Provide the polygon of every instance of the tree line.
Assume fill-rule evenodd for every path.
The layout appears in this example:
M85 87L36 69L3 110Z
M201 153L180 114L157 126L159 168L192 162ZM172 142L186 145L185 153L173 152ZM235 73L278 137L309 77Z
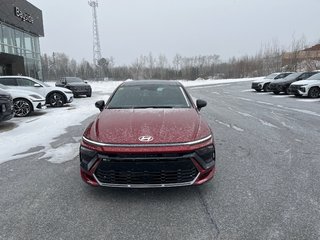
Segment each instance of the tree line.
M194 80L200 78L206 79L223 78L238 78L263 76L273 72L286 71L297 71L299 67L298 53L305 47L304 39L299 40L294 40L290 48L290 61L283 62L283 55L287 52L276 43L271 44L261 47L260 51L253 56L234 57L226 61L222 61L219 55L201 55L192 57L188 57L176 54L170 62L165 55L153 56L153 54L143 55L135 59L133 63L129 65L116 66L112 57L99 59L97 67L85 60L79 62L69 58L65 53L54 53L50 55L45 54L41 56L43 80L54 80L64 76L77 76L83 79L110 79L114 80L137 79L157 79ZM306 64L310 68L316 68L315 64L311 65L308 61Z

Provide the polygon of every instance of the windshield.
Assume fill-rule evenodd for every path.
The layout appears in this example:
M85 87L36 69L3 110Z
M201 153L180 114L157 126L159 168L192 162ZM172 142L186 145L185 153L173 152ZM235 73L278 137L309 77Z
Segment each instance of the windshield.
M83 82L83 80L79 78L75 77L68 77L67 79L66 77L66 82L69 83L79 82Z
M173 85L163 85L152 84L148 85L141 85L123 86L119 87L115 94L114 94L107 107L107 108L112 109L139 108L189 108L191 105L188 100L185 94L183 89L179 86Z
M301 73L294 73L292 74L291 74L284 78L284 80L293 80L300 76L301 75L303 74Z
M272 74L271 74L265 77L267 79L274 79L278 74L279 73L274 73Z
M320 73L318 73L314 75L307 79L308 80L320 80Z

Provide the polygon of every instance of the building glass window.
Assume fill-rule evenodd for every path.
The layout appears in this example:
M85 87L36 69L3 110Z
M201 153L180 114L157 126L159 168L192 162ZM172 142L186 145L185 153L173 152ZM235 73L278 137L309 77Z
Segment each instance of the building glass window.
M19 29L5 25L5 24L0 22L0 51L5 53L18 55L24 57L25 71L26 75L39 79L42 79L41 59L40 52L40 48L39 37L29 34Z

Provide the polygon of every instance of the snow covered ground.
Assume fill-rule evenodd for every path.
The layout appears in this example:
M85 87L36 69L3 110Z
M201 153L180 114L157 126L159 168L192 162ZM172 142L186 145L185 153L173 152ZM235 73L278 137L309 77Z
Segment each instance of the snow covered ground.
M90 82L93 89L93 94L91 98L77 98L68 106L61 108L49 108L45 109L40 112L25 118L14 118L7 122L0 123L0 164L5 162L40 152L45 153L42 157L54 163L60 163L66 160L70 160L77 156L78 152L80 138L74 139L74 143L63 144L57 148L52 147L52 142L67 131L66 129L71 126L76 126L89 117L99 113L98 109L93 106L95 102L102 99L106 100L112 92L122 81L108 81L106 82ZM251 81L256 79L250 78L242 79L205 80L187 81L180 81L186 86L199 86L215 84L221 84L245 81Z

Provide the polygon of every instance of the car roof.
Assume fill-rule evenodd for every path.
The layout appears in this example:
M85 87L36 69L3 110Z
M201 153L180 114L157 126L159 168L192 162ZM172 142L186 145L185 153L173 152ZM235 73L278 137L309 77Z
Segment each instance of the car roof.
M33 78L32 77L19 75L8 75L6 76L0 76L0 78L25 78L34 80L38 80Z
M129 80L131 81L126 81L121 85L128 86L133 86L150 85L168 85L175 86L179 86L183 85L179 82L174 80Z

